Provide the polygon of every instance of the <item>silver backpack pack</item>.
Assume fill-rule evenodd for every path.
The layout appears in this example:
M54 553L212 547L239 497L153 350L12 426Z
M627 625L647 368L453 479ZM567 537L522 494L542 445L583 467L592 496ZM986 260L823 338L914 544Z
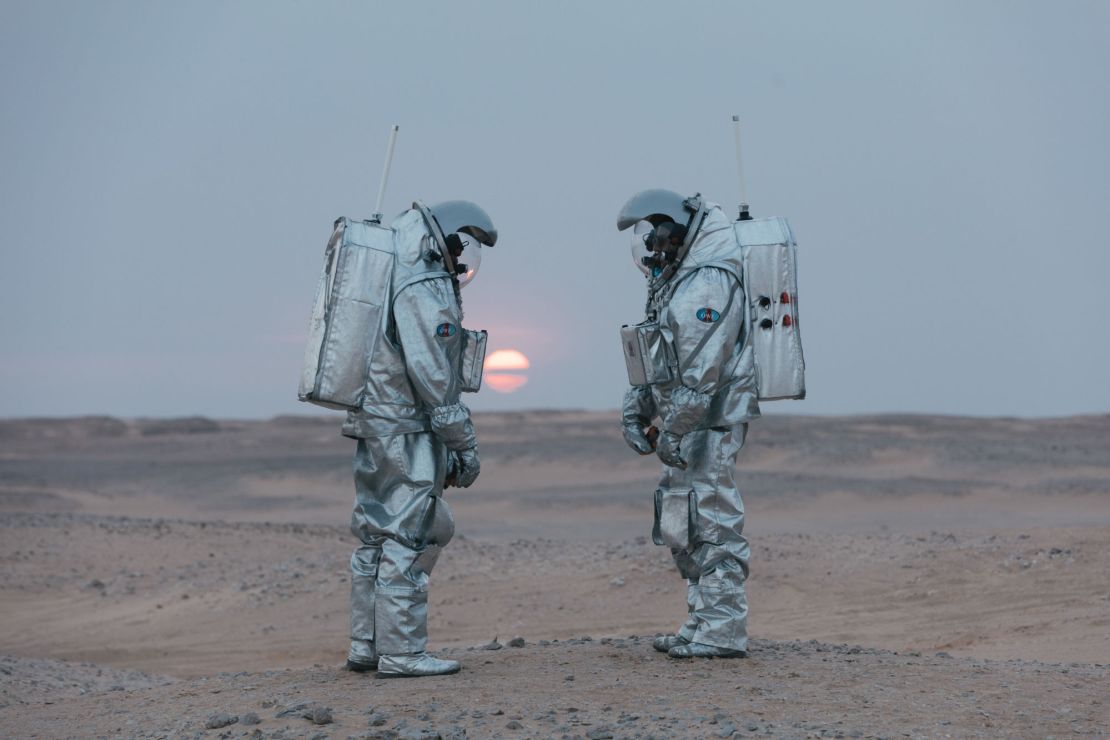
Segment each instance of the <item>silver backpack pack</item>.
M393 272L394 249L392 229L371 221L358 221L341 218L336 221L333 233L327 244L323 271L319 281L310 321L309 335L298 393L299 400L334 409L346 410L358 408L362 401L370 359L380 336L385 331Z
M745 291L748 301L749 329L757 372L758 398L763 401L805 398L805 366L800 336L796 263L796 244L789 224L784 217L737 220L733 227L741 252Z

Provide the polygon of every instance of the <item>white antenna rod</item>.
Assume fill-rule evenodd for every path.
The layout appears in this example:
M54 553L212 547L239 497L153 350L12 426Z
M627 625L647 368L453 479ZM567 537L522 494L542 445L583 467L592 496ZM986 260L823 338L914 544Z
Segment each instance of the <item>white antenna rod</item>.
M740 127L739 116L733 114L732 118L734 131L736 155L737 171L739 182L740 193L739 216L738 220L749 220L748 210L749 206L747 196L743 165L741 143Z
M391 129L384 166L375 207L371 220L380 224L382 216L382 206L387 183L390 171L391 165L397 134L399 129L399 125L394 124Z

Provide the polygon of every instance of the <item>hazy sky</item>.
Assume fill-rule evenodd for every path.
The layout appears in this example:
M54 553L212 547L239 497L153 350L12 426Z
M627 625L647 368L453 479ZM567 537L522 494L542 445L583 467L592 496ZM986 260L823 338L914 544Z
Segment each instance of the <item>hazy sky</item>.
M702 193L733 211L737 196L729 116L737 112L744 123L749 195L754 215L787 215L799 240L801 323L810 400L765 405L766 412L854 413L904 411L1005 415L1044 415L1110 411L1110 73L1110 3L1104 2L466 2L0 2L0 416L74 414L259 416L320 411L295 400L311 300L332 220L372 212L389 126L401 126L385 210L391 217L417 199L472 199L492 214L501 235L465 296L466 326L490 330L490 349L518 348L533 360L528 384L517 394L468 397L473 408L616 407L626 384L616 328L642 317L643 283L614 220L627 196L648 186Z

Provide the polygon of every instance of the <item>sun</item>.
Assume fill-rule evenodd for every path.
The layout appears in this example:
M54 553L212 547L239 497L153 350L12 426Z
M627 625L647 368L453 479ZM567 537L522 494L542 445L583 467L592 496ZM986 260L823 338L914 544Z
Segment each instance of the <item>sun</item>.
M521 352L514 349L503 349L492 352L486 359L484 365L484 380L494 391L507 394L515 392L524 386L529 381L525 372L530 368L530 360Z

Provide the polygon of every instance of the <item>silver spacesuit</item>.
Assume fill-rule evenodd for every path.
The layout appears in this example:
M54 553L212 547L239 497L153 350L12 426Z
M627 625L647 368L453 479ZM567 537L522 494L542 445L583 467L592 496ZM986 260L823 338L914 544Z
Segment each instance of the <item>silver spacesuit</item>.
M457 661L436 659L425 653L429 573L455 530L450 510L442 496L445 485L469 486L480 473L475 434L468 409L459 399L465 389L460 369L469 333L462 330L459 287L473 277L480 243L493 245L497 235L487 214L471 202L453 201L428 208L419 203L392 222L395 253L387 316L371 357L361 407L349 412L342 433L358 440L354 463L356 498L350 528L363 544L351 555L350 646L347 665L353 670L377 670L380 676L413 676L452 673L460 669Z
M622 425L626 442L641 455L656 453L665 464L655 496L654 542L669 546L680 574L687 579L688 617L676 634L655 639L655 648L675 657L742 657L747 649L745 580L748 572L749 546L743 533L744 507L733 477L736 456L744 444L749 421L759 416L755 366L750 339L740 251L730 222L718 206L660 189L634 195L620 212L618 229L635 226L633 252L649 280L645 322L628 329L626 347L637 355L633 343L642 347L648 383L631 387L623 402ZM649 426L658 417L661 431Z

